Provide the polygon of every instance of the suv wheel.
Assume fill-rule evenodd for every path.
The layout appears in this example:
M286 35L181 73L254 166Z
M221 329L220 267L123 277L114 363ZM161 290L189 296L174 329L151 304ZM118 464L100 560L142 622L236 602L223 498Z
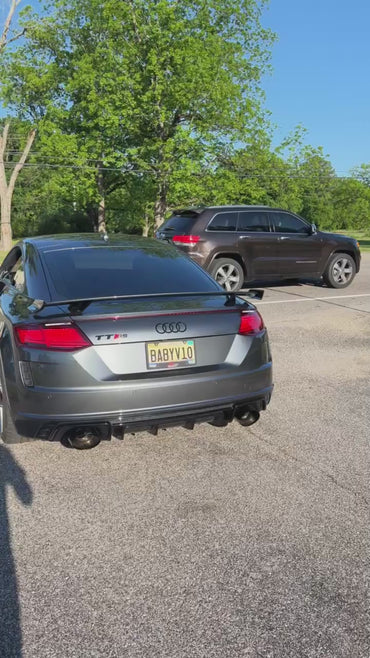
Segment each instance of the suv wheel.
M235 292L242 288L244 281L244 270L238 262L230 258L219 258L221 259L216 259L212 265L210 272L212 276L223 288L229 292Z
M331 259L324 273L323 278L325 282L329 287L336 288L345 288L351 283L355 275L356 271L355 263L352 257L344 253L335 253Z

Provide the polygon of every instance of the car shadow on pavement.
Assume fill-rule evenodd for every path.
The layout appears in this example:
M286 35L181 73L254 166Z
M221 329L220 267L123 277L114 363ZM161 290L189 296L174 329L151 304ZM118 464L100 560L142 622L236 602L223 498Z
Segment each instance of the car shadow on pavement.
M30 506L32 502L32 490L26 478L23 470L17 463L12 454L5 445L0 444L0 657L5 658L22 658L22 635L17 581L15 564L13 556L9 520L7 508L7 494L9 489L13 488L19 500L26 506Z
M258 281L260 280L253 281L248 283L248 285L244 285L239 294L243 294L243 292L248 290L252 288L282 288L299 287L303 287L307 286L320 288L325 287L325 285L322 280L314 279L291 279L287 280L282 280L278 281L274 280L268 281L269 280Z

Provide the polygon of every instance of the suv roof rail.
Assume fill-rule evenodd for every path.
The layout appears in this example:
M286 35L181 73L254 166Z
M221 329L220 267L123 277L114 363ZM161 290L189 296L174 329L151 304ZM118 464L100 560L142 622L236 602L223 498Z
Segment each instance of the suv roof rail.
M173 215L185 215L183 214L195 215L200 214L207 207L205 206L193 206L195 207L179 208L181 209L177 208L172 211Z
M219 205L209 206L206 208L213 209L222 209L226 208L229 209L250 208L271 208L271 207L267 205L257 204L251 205L253 204L247 205L249 204L239 204L241 205L235 204L233 205L231 204L227 205Z
M226 205L215 205L205 206L205 205L183 208L177 208L172 211L173 215L183 215L195 216L201 214L205 210L230 209L228 210L260 208L273 209L271 206L259 204L250 205L246 204L228 204Z

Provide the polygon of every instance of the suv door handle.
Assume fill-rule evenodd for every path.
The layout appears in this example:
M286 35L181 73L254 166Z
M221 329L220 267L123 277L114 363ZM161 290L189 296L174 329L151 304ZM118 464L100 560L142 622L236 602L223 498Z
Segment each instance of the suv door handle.
M242 235L241 234L240 239L248 239L252 236L246 235Z
M289 237L287 236L280 236L279 239L280 241L289 239Z

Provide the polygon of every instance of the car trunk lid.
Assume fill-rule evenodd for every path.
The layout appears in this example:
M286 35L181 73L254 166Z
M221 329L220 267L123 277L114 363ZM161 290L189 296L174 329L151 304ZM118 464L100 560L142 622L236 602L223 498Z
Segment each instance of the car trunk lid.
M72 320L88 338L93 346L91 350L83 350L76 357L86 364L93 364L92 351L114 376L136 375L143 376L149 372L177 370L181 368L205 368L224 364L240 324L240 305L236 304L226 309L224 296L222 302L203 298L194 305L194 300L182 300L182 308L178 308L179 302L166 303L167 308L163 308L163 304L140 304L140 308L132 309L122 314L122 304L118 305L112 314L113 305L102 313L95 313L98 309L91 308L89 314L71 315Z

